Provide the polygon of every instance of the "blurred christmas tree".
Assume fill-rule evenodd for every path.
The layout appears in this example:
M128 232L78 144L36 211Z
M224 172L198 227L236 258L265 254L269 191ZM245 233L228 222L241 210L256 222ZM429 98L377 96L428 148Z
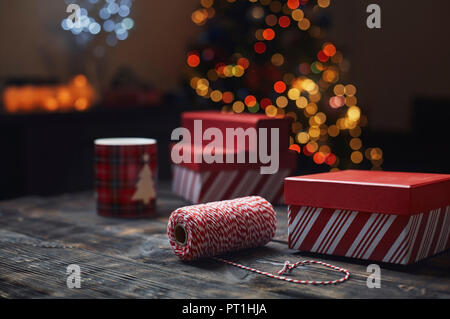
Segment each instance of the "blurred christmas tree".
M192 21L203 28L198 40L187 52L187 65L186 74L189 84L195 92L198 102L210 108L219 108L226 112L264 112L269 116L289 116L292 120L291 149L313 160L315 164L335 170L342 168L354 168L362 164L373 169L380 169L384 158L380 148L364 148L361 138L362 129L367 123L367 117L363 115L356 96L357 90L355 86L345 82L345 74L349 68L349 63L333 43L326 41L327 30L331 25L325 8L330 7L330 0L201 0L199 8L191 14Z

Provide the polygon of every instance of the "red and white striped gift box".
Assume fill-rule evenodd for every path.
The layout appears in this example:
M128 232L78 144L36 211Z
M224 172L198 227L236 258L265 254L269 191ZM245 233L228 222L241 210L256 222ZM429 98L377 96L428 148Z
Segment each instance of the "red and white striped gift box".
M450 175L406 173L348 171L287 178L285 182L285 200L288 205L288 234L289 248L297 250L405 265L413 263L446 250L450 247Z
M173 163L172 168L173 175L172 188L173 192L190 202L195 204L258 195L266 199L270 202L279 204L283 202L283 184L284 178L293 174L297 166L298 154L288 149L289 145L290 119L277 117L273 118L260 114L232 114L213 111L197 111L182 113L182 126L188 130L193 137L197 134L203 135L208 128L214 128L220 131L225 138L227 129L240 129L245 130L253 128L257 131L257 143L250 143L243 134L245 143L234 142L232 147L224 144L220 147L214 148L214 154L224 159L223 163L206 163L203 159L203 151L211 141L203 140L198 145L192 141L184 141L172 145L171 150L176 154L188 152L190 158L189 162ZM269 166L269 164L262 164L259 157L256 161L250 161L251 155L258 154L258 147L264 142L260 140L259 129L267 130L267 138L268 148L271 154L279 150L279 170L274 174L262 175L260 168ZM271 150L271 129L278 129L279 135L279 140L277 144L278 150ZM226 163L227 159L232 154L234 158L233 163ZM195 121L201 120L201 127L195 127ZM238 160L239 155L244 155L245 161Z
M231 199L255 195L260 196L275 204L282 204L283 200L283 180L288 176L292 175L294 168L280 168L277 174L267 175L261 175L259 168L248 169L242 168L227 170L218 169L198 171L181 165L172 165L173 174L172 191L176 194L188 201L195 204Z

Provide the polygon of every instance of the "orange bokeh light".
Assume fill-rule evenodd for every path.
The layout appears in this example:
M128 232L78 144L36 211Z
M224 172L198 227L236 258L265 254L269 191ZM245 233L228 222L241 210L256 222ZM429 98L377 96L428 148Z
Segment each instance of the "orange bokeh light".
M47 98L44 102L44 107L49 111L54 111L58 109L59 105L58 106L58 102L55 98L49 97L51 98Z
M68 84L60 85L36 85L14 86L6 87L3 93L3 101L5 106L5 110L10 113L22 112L45 111L49 112L60 111L65 111L73 109L82 111L88 109L95 98L95 91L84 75L75 75Z
M77 87L83 87L87 85L87 79L84 75L80 74L74 77L73 82Z
M286 84L282 81L278 81L274 84L274 88L275 92L279 93L280 94L286 91Z
M326 159L326 164L330 165L331 166L335 164L337 159L335 155L331 153L329 154L328 155Z
M256 105L257 100L255 96L251 95L248 95L245 99L244 101L245 103L248 107L252 107Z
M248 59L243 57L238 59L237 64L244 68L245 69L247 69L249 67L250 63Z
M232 92L226 91L228 92L224 92L222 96L222 101L227 104L232 102L234 98L234 94Z
M324 163L326 159L326 155L322 152L318 152L314 154L313 159L315 163L319 165Z
M331 57L335 55L337 51L336 48L333 44L328 44L324 46L323 51L328 57Z
M268 28L263 31L263 37L264 39L269 41L274 39L275 37L275 33L273 29L269 28Z
M82 111L82 110L86 110L88 108L89 104L88 100L85 98L80 98L76 100L74 105L76 109Z
M191 67L197 67L200 63L200 57L196 54L189 54L187 60L187 64Z
M289 8L293 10L298 8L300 5L300 0L288 0L287 5Z

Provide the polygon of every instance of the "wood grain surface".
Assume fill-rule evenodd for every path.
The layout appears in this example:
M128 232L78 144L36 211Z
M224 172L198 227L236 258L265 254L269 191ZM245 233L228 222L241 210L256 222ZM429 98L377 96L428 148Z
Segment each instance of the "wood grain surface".
M350 280L342 284L331 286L297 285L268 278L209 259L186 263L179 260L172 252L167 240L166 229L169 215L175 209L188 204L171 194L168 183L159 186L158 203L158 216L150 219L126 219L105 218L96 215L93 193L70 194L51 198L29 197L0 202L0 297L9 298L450 298L450 253L446 252L411 266L395 266L381 263L381 289L369 289L366 284L368 276L367 267L371 262L321 255L297 252L287 249L287 218L286 207L276 207L278 218L278 228L276 238L265 247L228 254L226 258L250 266L275 273L287 259L293 262L304 259L315 259L331 263L348 269L351 273ZM327 270L319 266L312 265L299 267L290 275L294 278L313 280L337 279L341 274ZM81 289L68 289L66 283L67 278L66 269L69 264L78 264L81 269Z

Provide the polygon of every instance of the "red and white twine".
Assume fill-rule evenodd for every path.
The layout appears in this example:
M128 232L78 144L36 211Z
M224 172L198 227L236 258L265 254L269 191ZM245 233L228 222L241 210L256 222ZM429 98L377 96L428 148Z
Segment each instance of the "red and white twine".
M350 274L348 270L333 265L318 261L310 260L300 261L291 265L289 261L286 261L282 269L278 271L278 275L266 272L250 267L246 266L226 260L221 258L215 257L215 259L223 262L240 268L246 270L270 277L271 278L285 281L298 284L324 285L331 285L341 283L349 279ZM341 278L336 280L326 281L317 281L292 279L282 275L285 273L290 271L299 266L307 265L310 264L318 264L346 274Z
M232 200L208 203L180 208L174 211L170 217L167 230L170 244L175 254L181 259L187 261L198 259L204 257L211 257L238 250L266 245L274 237L276 229L276 214L271 204L260 196L252 196ZM215 259L237 267L276 279L298 284L327 285L342 283L350 277L348 270L319 261L307 260L291 264L287 261L277 275L266 272L217 257ZM300 280L289 278L282 275L297 267L309 264L319 264L345 274L345 276L337 280L327 281L320 281ZM181 235L176 233L181 229Z

